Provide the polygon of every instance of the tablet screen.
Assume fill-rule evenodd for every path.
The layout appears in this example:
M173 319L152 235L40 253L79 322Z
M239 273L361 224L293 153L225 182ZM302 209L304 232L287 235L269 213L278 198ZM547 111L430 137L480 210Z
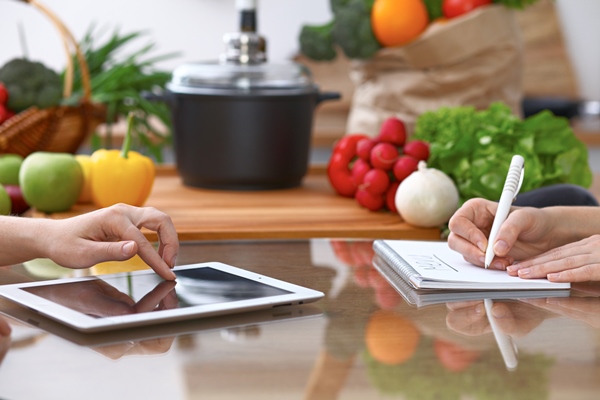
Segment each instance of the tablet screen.
M176 271L177 278L175 282L165 281L152 272L145 274L125 274L101 276L88 280L48 285L43 285L21 288L30 293L93 317L97 318L136 313L155 312L170 309L254 299L289 294L289 291L210 267L201 267Z

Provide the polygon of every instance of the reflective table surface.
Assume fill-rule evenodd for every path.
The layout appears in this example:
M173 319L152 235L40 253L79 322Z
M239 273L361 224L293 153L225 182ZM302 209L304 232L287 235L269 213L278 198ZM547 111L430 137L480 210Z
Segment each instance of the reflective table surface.
M255 241L183 242L177 264L182 265L215 260L322 291L326 297L313 304L98 334L81 334L49 320L31 317L31 312L1 299L0 310L13 328L11 337L0 340L0 399L409 399L597 399L600 395L600 284L574 285L571 291L548 297L523 294L513 298L488 300L450 301L442 295L432 298L418 292L404 293L411 304L373 267L370 240L317 239L286 241ZM42 268L28 264L0 268L0 284L86 274L122 271L141 268L134 262L98 266L86 271Z

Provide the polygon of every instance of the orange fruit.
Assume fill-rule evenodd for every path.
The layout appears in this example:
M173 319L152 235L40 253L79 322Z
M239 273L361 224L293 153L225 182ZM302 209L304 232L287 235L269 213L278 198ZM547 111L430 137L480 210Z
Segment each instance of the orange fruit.
M429 21L427 10L422 0L375 0L371 13L371 20L373 32L380 44L385 47L392 47L404 45L415 39L427 28Z
M420 339L420 332L411 321L400 315L392 311L386 310L378 310L371 316L366 327L365 338L367 349L372 357L383 364L392 365L400 364L410 359L414 354L418 346Z

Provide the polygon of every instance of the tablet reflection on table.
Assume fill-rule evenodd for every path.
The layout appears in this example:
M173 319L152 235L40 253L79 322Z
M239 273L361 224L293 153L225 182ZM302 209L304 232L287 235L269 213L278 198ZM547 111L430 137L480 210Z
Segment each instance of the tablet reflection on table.
M176 282L170 281L162 281L153 287L137 300L131 293L127 294L100 278L89 280L45 286L36 286L23 289L31 293L69 308L97 318L157 311L169 309L178 308L178 301L175 289Z

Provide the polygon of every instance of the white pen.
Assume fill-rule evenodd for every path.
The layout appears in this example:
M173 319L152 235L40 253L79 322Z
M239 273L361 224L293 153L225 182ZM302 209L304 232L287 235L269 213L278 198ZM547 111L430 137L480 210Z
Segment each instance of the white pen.
M510 208L520 189L523 180L524 172L524 161L523 157L519 155L514 155L510 165L494 219L488 240L488 243L485 256L485 268L488 268L495 255L493 248L495 240L501 225L503 224L509 214Z
M507 369L510 371L516 370L518 363L518 351L511 337L506 334L497 326L495 318L492 315L492 309L493 303L491 299L484 299L484 305L489 323Z

